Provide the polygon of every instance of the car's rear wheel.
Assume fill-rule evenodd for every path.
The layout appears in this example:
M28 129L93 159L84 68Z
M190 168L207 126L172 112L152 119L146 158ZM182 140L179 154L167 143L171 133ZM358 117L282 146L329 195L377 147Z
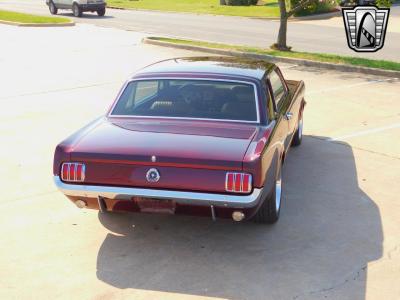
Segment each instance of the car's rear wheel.
M75 3L72 8L73 14L76 17L81 17L82 15L82 9Z
M267 196L262 205L255 215L253 220L258 223L263 223L272 224L277 222L279 218L280 214L281 205L282 199L282 178L281 174L282 166L280 162L277 168L277 172L274 186L272 190L268 196Z
M102 8L98 10L97 11L98 16L102 16L101 17L105 15L106 9L104 8Z
M49 4L49 10L52 15L56 15L58 12L58 10L54 4L53 1L50 1Z
M302 141L303 131L303 116L301 115L298 122L297 129L292 140L292 146L298 146L300 145Z

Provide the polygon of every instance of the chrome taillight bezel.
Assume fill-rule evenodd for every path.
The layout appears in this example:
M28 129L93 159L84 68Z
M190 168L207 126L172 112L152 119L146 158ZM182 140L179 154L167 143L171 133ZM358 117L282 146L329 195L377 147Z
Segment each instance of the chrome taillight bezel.
M73 162L69 162L67 163L63 163L61 167L61 178L63 181L70 182L84 182L85 178L86 167L85 164L81 163Z
M250 193L252 190L252 175L248 173L236 172L228 172L226 173L225 184L225 189L227 192L234 193ZM232 184L230 183L231 179L229 178L232 178ZM247 185L246 183L247 180Z

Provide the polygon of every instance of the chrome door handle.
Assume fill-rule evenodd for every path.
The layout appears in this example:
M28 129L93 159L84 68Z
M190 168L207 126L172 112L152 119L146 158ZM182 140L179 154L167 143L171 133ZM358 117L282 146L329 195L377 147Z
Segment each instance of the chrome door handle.
M289 112L288 111L285 115L285 119L288 120L289 120L293 117L293 113Z

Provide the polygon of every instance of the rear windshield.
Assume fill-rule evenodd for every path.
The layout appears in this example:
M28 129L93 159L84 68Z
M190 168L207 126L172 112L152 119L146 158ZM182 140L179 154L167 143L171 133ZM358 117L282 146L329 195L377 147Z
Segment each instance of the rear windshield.
M246 121L258 121L257 115L255 90L253 85L239 82L223 81L195 80L158 79L156 80L147 80L133 81L128 84L112 111L110 115L135 116L168 117L225 120Z

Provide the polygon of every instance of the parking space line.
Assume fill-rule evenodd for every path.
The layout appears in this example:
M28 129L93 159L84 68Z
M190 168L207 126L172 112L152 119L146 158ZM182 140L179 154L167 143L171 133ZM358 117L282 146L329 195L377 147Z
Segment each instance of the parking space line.
M396 81L400 79L398 78L388 78L384 79L374 80L371 81L358 83L347 85L333 87L320 90L312 91L308 92L307 95L309 95L332 91L339 90L356 87L366 85L373 84L390 81Z
M30 96L39 95L43 94L56 93L70 91L95 87L110 85L116 84L120 82L121 81L110 81L108 82L96 83L78 86L72 87L68 87L50 90L37 91L33 92L29 92L21 94L9 95L1 97L0 95L0 100L3 100L8 101L13 99L14 98Z
M360 131L352 133L345 135L327 139L329 141L334 141L343 140L355 137L362 136L374 133L376 133L392 129L400 128L400 123L396 123L394 124L382 127L375 128L367 130Z

